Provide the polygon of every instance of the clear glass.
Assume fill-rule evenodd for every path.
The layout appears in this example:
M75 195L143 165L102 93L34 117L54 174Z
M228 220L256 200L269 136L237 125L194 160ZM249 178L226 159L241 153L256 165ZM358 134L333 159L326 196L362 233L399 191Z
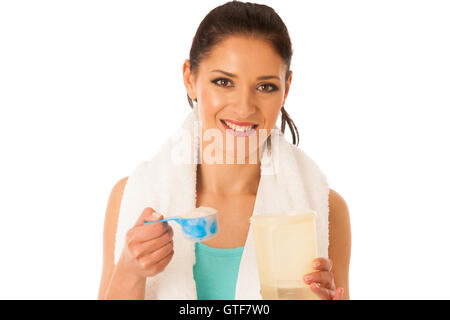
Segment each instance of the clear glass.
M284 213L269 215L254 215L250 219L255 246L259 277L263 300L319 300L318 296L312 292L308 284L303 281L303 276L308 273L313 272L312 262L317 256L317 245L315 220L316 214L313 210L303 213Z

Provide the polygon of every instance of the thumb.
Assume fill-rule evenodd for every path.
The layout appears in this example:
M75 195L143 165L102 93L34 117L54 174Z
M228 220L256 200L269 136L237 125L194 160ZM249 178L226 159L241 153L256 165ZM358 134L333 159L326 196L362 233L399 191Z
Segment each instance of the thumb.
M163 215L160 213L156 211L155 211L153 212L152 212L151 216L146 219L144 219L144 222L151 221L156 221L161 220L163 219Z
M146 207L141 214L136 223L136 227L137 226L143 225L145 222L161 220L163 218L161 214L157 212L152 208L150 207Z

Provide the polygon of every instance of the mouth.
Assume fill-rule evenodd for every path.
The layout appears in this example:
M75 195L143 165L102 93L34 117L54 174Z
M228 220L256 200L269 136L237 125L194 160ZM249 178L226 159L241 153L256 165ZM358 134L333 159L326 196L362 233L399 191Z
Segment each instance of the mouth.
M237 136L243 137L251 135L255 131L258 126L258 124L256 124L248 122L240 122L228 119L220 119L220 120L226 131L231 133L232 135Z

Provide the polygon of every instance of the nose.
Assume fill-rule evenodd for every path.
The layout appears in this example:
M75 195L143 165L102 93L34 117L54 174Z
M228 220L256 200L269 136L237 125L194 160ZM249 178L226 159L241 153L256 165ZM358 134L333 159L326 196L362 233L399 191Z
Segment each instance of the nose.
M251 119L252 115L256 112L256 107L255 102L252 96L252 93L247 90L241 90L243 91L238 94L235 105L235 112L240 118L240 120Z

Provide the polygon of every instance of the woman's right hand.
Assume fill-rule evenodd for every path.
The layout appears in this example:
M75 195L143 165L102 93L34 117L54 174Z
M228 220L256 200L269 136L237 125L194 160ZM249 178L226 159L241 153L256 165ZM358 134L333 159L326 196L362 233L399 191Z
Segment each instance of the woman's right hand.
M141 214L133 228L128 231L126 235L126 240L119 263L128 273L132 273L142 278L154 276L164 270L171 260L174 254L173 245L173 229L167 222L155 223L144 225L144 222L162 220L163 216L150 207L146 207Z

